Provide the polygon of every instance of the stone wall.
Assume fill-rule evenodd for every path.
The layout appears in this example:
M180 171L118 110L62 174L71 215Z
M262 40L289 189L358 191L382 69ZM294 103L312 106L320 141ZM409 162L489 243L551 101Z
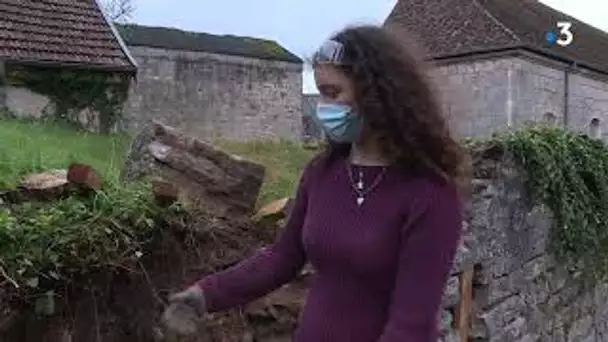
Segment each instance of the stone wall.
M460 341L449 326L460 298L458 274L467 269L474 269L472 293L474 306L472 328L469 334L469 341L482 342L521 342L544 341L551 342L608 341L608 283L587 291L583 290L577 274L570 273L554 260L547 250L551 225L551 216L545 207L531 202L524 188L524 176L500 150L486 150L475 154L475 174L471 199L468 203L465 225L465 235L454 264L453 274L445 291L443 319L444 341Z
M137 46L133 46L129 49L139 65L139 70L137 80L132 89L125 111L127 115L125 125L130 130L138 130L151 119L159 120L188 134L204 139L219 136L231 139L240 139L274 137L300 138L301 132L302 90L302 68L300 64L197 52L170 50Z
M568 65L531 55L506 56L456 62L440 65L436 69L437 85L442 95L446 113L450 116L454 131L461 136L486 136L509 127L517 126L527 122L545 120L548 115L554 117L556 122L580 131L588 132L593 118L600 125L599 135L608 120L608 78L580 68L567 71ZM568 110L565 114L566 98ZM566 73L570 74L566 82Z
M0 111L5 110L6 108L6 74L4 61L0 60Z
M46 113L53 110L54 107L50 99L46 96L37 93L23 87L8 85L5 89L6 98L5 99L6 108L12 113L19 117L28 118L40 118Z

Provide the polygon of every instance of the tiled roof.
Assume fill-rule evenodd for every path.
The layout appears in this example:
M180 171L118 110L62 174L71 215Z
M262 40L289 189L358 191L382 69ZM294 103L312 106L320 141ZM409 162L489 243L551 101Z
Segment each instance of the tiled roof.
M583 22L543 4L536 0L398 0L385 25L395 25L403 27L416 36L429 53L431 58L444 58L503 49L523 48L582 65L604 73L608 73L608 34ZM557 21L570 21L573 25L571 29L575 36L573 43L565 48L555 44L549 47L545 41L545 32L550 29L558 33Z
M20 63L28 63L58 65L73 65L94 68L125 70L134 70L134 64L121 45L120 39L104 16L96 0L0 0L0 59Z
M126 44L130 46L143 46L168 49L194 51L249 57L262 59L286 61L296 63L302 63L301 59L274 41L256 38L235 36L233 35L219 35L197 32L190 32L172 28L143 26L134 24L128 24L126 25L116 25Z

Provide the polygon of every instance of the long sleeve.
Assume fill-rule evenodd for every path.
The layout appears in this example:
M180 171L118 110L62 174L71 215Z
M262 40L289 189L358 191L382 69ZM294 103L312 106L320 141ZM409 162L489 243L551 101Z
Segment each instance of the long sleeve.
M457 192L453 187L433 187L423 195L428 196L428 203L415 220L403 229L398 268L389 311L389 318L379 342L436 342L438 337L437 317L445 284L447 280L457 248L462 228L462 218L461 205Z
M273 245L262 249L251 257L228 269L208 276L199 281L198 284L204 291L207 310L211 312L224 310L244 305L269 293L295 278L304 265L306 260L305 254L302 243L302 228L306 213L308 197L307 192L307 167L302 176L295 196L292 210L283 230Z

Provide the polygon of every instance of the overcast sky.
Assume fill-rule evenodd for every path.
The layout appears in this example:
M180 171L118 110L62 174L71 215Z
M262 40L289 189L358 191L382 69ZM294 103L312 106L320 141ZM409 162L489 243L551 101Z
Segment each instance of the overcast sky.
M360 23L382 23L398 0L220 0L134 0L136 9L132 20L140 24L171 27L187 30L217 34L230 34L257 37L275 40L287 49L300 56L308 56L315 50L316 46L331 34L349 24ZM544 3L608 32L608 0L540 0ZM307 73L304 77L304 92L316 92L311 76Z

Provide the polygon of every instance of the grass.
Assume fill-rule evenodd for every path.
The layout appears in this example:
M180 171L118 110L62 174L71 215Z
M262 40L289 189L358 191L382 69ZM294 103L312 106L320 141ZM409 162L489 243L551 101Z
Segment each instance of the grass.
M64 169L72 162L80 162L90 165L101 173L107 180L117 180L129 140L127 136L121 135L105 136L83 132L77 132L69 128L50 124L16 120L0 120L0 189L14 186L24 174L52 169Z
M257 141L244 143L242 142L218 141L217 144L225 150L259 163L266 167L266 174L265 181L262 187L258 203L263 204L276 199L293 195L301 172L306 163L313 157L314 151L305 149L299 144L295 142L283 140L284 141Z

